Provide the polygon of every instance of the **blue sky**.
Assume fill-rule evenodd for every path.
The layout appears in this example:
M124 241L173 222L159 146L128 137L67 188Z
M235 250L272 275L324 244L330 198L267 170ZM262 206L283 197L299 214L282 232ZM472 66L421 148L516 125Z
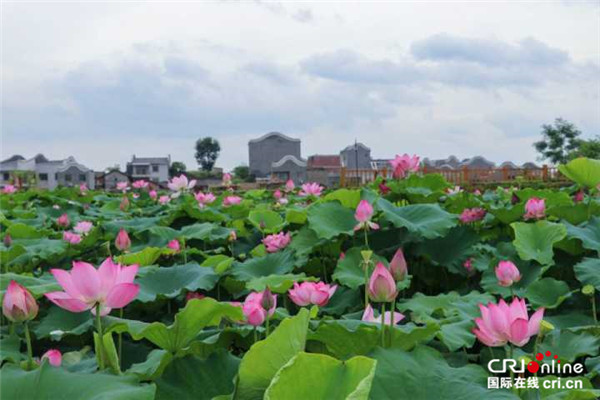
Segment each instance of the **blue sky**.
M193 145L197 137L214 136L222 143L222 154L217 164L228 169L247 162L247 140L275 130L302 139L302 155L335 153L356 139L370 146L374 157L383 158L406 152L439 159L453 154L461 158L479 154L493 160L522 162L536 159L531 144L539 138L540 126L561 116L573 122L589 137L600 134L600 8L597 2L574 1L536 2L300 2L217 1L209 2L3 3L2 16L2 158L17 153L30 156L41 151L53 159L73 155L84 164L97 169L124 163L134 154L141 156L169 155L195 169Z

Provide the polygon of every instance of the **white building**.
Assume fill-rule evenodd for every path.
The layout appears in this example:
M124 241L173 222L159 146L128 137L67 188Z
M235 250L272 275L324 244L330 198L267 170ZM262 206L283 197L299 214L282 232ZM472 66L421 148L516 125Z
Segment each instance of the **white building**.
M171 161L170 156L166 157L137 157L133 154L132 161L127 163L126 173L130 176L132 180L137 180L142 179L158 183L163 183L169 181L169 169Z

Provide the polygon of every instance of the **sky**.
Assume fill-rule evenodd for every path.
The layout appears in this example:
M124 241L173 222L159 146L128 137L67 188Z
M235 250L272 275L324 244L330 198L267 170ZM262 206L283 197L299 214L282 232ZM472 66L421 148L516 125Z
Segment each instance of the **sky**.
M600 134L600 1L546 1L280 2L223 0L198 2L3 2L1 10L2 105L1 154L3 159L17 153L29 158L40 152L55 160L71 155L86 166L99 170L118 164L123 168L131 156L169 156L195 170L194 145L197 138L211 136L219 140L222 150L216 165L228 169L248 163L248 140L275 130L302 140L302 157L318 154L336 154L357 139L371 148L372 158L390 158L397 154L409 153L431 158L444 158L452 154L464 159L478 154L496 162L511 161L518 163L537 159L532 143L540 138L541 126L561 117L575 123L587 139Z

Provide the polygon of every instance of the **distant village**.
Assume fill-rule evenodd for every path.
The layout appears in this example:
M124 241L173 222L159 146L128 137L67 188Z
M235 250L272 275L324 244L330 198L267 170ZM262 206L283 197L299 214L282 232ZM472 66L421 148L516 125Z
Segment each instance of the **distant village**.
M258 183L279 182L291 179L297 183L308 182L316 182L329 186L338 185L343 174L354 171L369 172L377 172L389 169L389 159L372 158L370 147L358 142L345 146L338 154L312 155L305 159L301 156L301 140L276 132L270 132L258 138L250 140L248 144L249 156L248 163L249 173L255 177ZM71 156L61 160L49 160L42 153L28 159L20 155L15 155L0 162L0 185L14 184L17 180L26 185L46 189L53 189L60 186L78 186L84 183L89 189L102 188L110 190L115 189L119 182L130 182L142 179L152 182L158 186L164 186L170 178L171 157L140 157L133 155L131 161L127 162L125 170L111 169L100 172L95 172ZM509 161L497 165L481 156L460 160L453 155L445 159L433 160L426 158L421 160L423 169L435 170L450 176L455 171L503 170L506 174L513 170L541 170L535 163L528 163L518 166Z

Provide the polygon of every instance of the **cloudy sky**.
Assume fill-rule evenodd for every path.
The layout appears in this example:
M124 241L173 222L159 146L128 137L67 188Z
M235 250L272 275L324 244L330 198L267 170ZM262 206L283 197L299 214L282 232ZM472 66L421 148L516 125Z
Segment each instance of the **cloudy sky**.
M2 3L2 159L16 153L29 157L41 151L53 159L72 155L91 168L100 169L119 163L123 168L130 156L160 156L168 154L195 169L194 144L198 137L213 136L221 142L222 152L217 164L229 168L248 162L247 141L272 130L302 139L302 155L335 153L356 139L371 147L373 157L386 158L404 152L439 158L453 154L461 158L480 154L492 160L521 162L536 159L531 143L539 138L540 126L561 116L575 123L588 138L600 133L600 1L354 2L274 2L228 0L205 2L35 2Z

